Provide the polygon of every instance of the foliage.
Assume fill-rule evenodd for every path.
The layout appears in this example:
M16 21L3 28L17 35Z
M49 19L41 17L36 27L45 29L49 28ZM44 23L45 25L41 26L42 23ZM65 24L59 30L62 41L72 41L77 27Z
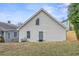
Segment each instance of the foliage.
M73 3L69 5L68 10L68 20L71 21L69 22L73 24L75 32L76 32L78 40L79 38L79 3Z
M4 38L1 36L0 38L0 42L5 42Z

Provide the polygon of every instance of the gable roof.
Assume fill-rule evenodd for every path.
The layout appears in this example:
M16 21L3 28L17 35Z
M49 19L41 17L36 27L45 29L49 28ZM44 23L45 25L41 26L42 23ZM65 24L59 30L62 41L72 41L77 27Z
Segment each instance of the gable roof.
M2 22L0 22L0 31L6 31L13 30L17 30L17 26L13 24L6 23Z
M18 30L19 30L31 20L33 19L31 18L33 18L39 14L41 12L43 12L53 20L63 28L66 29L66 27L61 23L57 21L55 17L51 16L47 11L42 8L40 10L36 12L33 16L26 20L23 25L18 28Z

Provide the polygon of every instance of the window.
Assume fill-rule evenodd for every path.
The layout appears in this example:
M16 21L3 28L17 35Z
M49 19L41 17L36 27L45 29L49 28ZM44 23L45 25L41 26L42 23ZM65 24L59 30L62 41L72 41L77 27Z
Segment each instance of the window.
M27 31L27 38L30 38L30 31Z
M14 37L17 37L17 32L14 32Z
M8 39L10 39L10 33L8 33Z
M39 25L39 17L36 21L36 25Z

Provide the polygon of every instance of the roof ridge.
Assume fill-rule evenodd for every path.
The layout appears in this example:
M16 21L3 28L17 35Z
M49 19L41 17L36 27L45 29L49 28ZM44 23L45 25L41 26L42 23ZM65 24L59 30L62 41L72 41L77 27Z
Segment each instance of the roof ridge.
M12 24L9 24L4 22L0 22L0 26L1 30L5 31L10 30L16 30L17 28L17 26Z
M55 17L51 16L45 9L42 8L40 9L28 19L25 21L23 25L18 28L18 30L22 28L26 23L34 17L39 13L42 11L48 15L50 17L57 23L63 27L65 30L66 28L61 22L57 21Z

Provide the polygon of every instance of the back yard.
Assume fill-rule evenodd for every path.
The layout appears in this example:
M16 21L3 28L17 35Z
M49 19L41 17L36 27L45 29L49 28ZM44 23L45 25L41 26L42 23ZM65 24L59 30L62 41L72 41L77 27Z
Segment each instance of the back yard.
M34 56L38 56L36 55L41 56L41 55L44 56L60 56L64 55L68 56L69 55L79 55L79 42L75 42L71 43L67 42L26 42L22 43L0 43L0 55L7 55L11 56L9 55L15 56L13 55L17 56L22 55L23 56L27 56L29 55Z

